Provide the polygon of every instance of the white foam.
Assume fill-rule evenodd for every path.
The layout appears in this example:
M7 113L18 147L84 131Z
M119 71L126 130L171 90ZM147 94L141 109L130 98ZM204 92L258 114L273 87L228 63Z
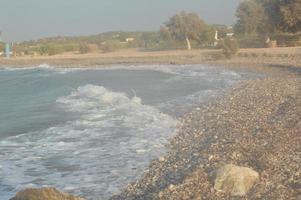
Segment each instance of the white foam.
M57 99L57 104L69 114L78 116L76 120L41 131L27 133L16 137L11 137L0 142L0 152L4 152L4 156L0 158L1 167L0 172L1 179L0 184L13 189L8 193L12 196L16 191L29 185L36 187L43 185L53 186L65 191L84 196L89 199L96 199L96 197L105 197L111 194L141 174L150 159L158 156L164 152L164 145L175 130L176 120L151 106L144 105L138 96L130 97L123 93L110 91L102 86L86 85L76 89L70 95ZM0 188L0 194L4 193L5 187ZM6 148L10 146L14 148Z
M201 64L181 65L121 65L99 66L87 66L73 67L75 66L70 67L54 66L46 64L42 64L37 66L20 68L10 67L5 67L1 70L13 71L28 70L41 70L45 72L60 74L64 74L76 72L81 71L91 71L114 70L148 70L161 72L175 76L171 79L166 80L169 81L173 81L185 77L196 77L205 78L208 74L214 75L214 71L225 78L227 76L238 79L241 78L241 73L229 70L222 70L213 66L209 66ZM43 74L46 76L48 74Z
M72 72L81 71L91 70L94 68L86 67L88 68L84 67L66 67L54 66L46 64L42 64L40 65L28 67L4 67L0 68L0 72L3 71L23 71L34 70L38 70L44 72L55 73L60 74L64 74Z
M28 70L39 69L43 69L48 70L53 69L55 68L47 64L43 64L39 65L30 67L5 67L1 68L2 70L9 71L21 71Z
M197 106L205 99L216 94L233 81L243 78L235 72L225 72L221 70L209 69L201 65L183 66L118 66L100 69L93 68L69 69L56 68L48 65L43 65L33 68L41 73L37 75L46 74L54 75L80 70L113 70L120 69L160 71L170 75L163 79L161 86L166 84L167 88L178 86L190 81L186 88L196 87L191 91L178 94L179 90L175 91L177 95L161 99L152 106L144 104L142 99L133 90L133 95L129 96L121 92L112 91L101 86L91 85L80 86L68 95L57 99L56 104L72 121L43 130L23 134L0 141L0 194L10 192L11 197L18 189L30 184L37 186L48 185L93 199L98 196L104 198L134 179L139 175L150 160L164 152L164 146L175 130L176 120L170 116L159 111L174 112L184 114L192 106Z

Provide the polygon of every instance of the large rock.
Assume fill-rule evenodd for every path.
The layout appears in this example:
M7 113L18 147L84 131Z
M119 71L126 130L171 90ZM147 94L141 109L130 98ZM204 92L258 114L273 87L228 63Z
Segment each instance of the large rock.
M17 193L16 196L11 199L12 200L85 200L82 198L76 197L72 195L65 193L60 192L54 188L43 188L41 189L26 189Z
M216 176L214 188L218 191L222 191L229 194L233 196L244 196L253 186L259 178L259 174L255 171L249 168L236 166L234 165L229 164L222 167L217 171L217 176Z

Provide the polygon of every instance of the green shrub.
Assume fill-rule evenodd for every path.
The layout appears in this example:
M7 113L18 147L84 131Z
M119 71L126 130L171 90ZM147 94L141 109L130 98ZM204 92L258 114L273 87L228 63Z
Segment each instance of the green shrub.
M234 39L227 38L223 40L222 40L220 44L223 51L223 55L224 54L226 58L230 59L235 55L236 55L239 49L239 47L237 41Z
M276 40L278 44L278 46L283 46L287 47L296 46L301 46L301 33L292 34L290 33L278 33L280 34L275 34L271 36L272 41L273 40Z
M0 43L0 52L4 52L5 46L5 44L1 42Z
M63 48L59 45L53 44L42 44L42 45L38 47L37 52L41 55L48 55L50 56L62 53L63 52L64 52Z
M245 36L240 36L239 40L238 38L239 47L242 48L261 48L265 47L265 38L255 35L243 35Z
M51 55L49 56L60 54L64 52L63 48L61 46L57 45L49 45L48 48L48 55Z
M104 53L114 52L115 50L115 49L112 45L108 44L104 44L104 46L103 44L101 48L103 52Z
M88 47L89 46L85 43L80 43L79 46L79 53L82 54L87 54L89 50Z
M45 45L41 45L38 49L39 54L42 55L48 55L49 50L47 46Z
M70 44L66 43L68 44L63 44L63 46L62 47L64 52L71 52L79 50L79 45L75 43L68 43Z
M103 52L103 53L107 53L116 51L119 48L121 48L120 43L119 45L120 42L112 40L108 40L110 41L107 41L100 46L102 47L100 47Z

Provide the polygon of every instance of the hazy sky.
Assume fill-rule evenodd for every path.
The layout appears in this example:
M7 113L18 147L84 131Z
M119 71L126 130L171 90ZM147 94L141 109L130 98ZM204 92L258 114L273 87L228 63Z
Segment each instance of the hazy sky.
M158 30L160 25L167 20L172 15L182 10L196 12L208 23L214 23L232 25L235 21L235 10L238 4L242 0L0 0L0 29L3 33L3 38L8 41L18 41L22 40L35 39L43 37L63 35L86 35L115 30Z

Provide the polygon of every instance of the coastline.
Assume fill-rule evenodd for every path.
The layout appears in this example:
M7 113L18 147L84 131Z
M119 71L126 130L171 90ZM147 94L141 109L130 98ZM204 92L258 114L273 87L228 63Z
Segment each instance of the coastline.
M298 187L300 183L300 150L298 146L301 141L300 137L301 123L301 81L300 72L289 72L277 69L272 75L264 78L244 81L238 86L213 102L198 108L184 116L179 126L179 130L171 142L169 147L170 151L165 156L153 161L140 179L126 187L120 194L114 196L109 200L136 199L160 199L164 200L185 199L283 199L299 199ZM245 197L232 197L225 193L214 190L214 181L216 170L224 164L233 164L252 168L260 174L260 180Z
M121 64L130 65L170 64L168 65L203 64L237 70L245 70L270 74L266 77L244 81L224 95L210 103L206 104L183 116L177 134L170 142L169 151L165 156L153 161L140 179L126 187L121 193L111 197L111 200L134 199L233 199L232 197L214 190L213 185L214 174L217 168L223 164L235 164L252 168L259 172L261 179L245 197L236 197L235 199L297 199L301 196L297 191L300 180L300 150L298 146L301 142L300 138L301 122L301 93L301 58L299 54L289 57L268 57L264 56L250 57L239 56L231 60L225 60L213 61L211 57L199 56L196 51L193 57L191 52L181 56L177 55L165 55L161 57L119 57L74 59L68 58L47 60L41 59L27 62L21 61L16 62L11 60L5 64L0 59L0 65L10 65L14 62L16 67L25 67L34 63L40 64L47 63L56 67L75 67L96 66L101 67Z
M67 54L52 56L20 57L12 58L8 59L4 58L0 58L0 68L6 67L13 68L20 68L38 66L46 63L56 68L75 68L82 67L80 68L91 67L98 68L109 67L113 65L152 65L156 64L173 65L198 64L202 64L221 65L230 67L231 66L239 66L247 69L250 67L245 65L259 66L260 65L276 65L301 66L301 47L293 47L291 48L275 48L269 49L265 48L259 49L241 49L233 59L229 60L219 58L221 55L221 50L207 49L209 50L193 50L189 51L185 50L155 51L142 51L135 49L125 50L103 54Z
M46 63L53 66L67 68L86 67L90 67L92 66L100 68L107 66L122 64L122 65L163 64L199 64L201 61L210 60L213 55L220 52L215 50L196 50L188 51L184 50L162 51L142 51L135 49L131 49L129 50L125 50L108 53L88 54L73 54L50 56L21 57L11 58L10 59L2 58L0 60L0 67L5 65L10 67L17 68L27 67L33 65L37 66Z

